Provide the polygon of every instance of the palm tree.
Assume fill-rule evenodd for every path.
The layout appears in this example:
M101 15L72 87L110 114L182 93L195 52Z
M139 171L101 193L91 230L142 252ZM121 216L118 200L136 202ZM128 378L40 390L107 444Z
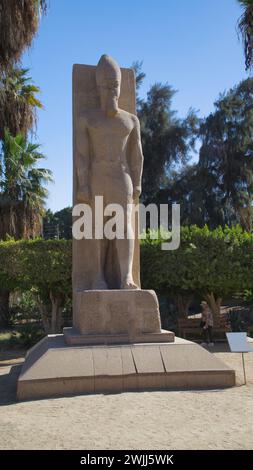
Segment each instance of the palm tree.
M24 49L30 46L34 36L37 31L41 14L46 12L47 2L46 0L0 0L0 67L5 69L19 60Z
M39 150L39 145L28 142L26 138L23 134L19 134L15 137L11 136L10 132L6 129L2 146L2 151L0 155L0 239L5 239L9 236L14 237L15 239L35 237L41 234L41 218L43 214L45 202L48 192L44 185L53 179L50 171L43 168L38 168L37 165L44 156Z
M36 122L36 108L42 108L42 104L35 95L40 92L40 89L32 83L31 78L27 74L29 70L15 67L11 67L8 71L1 72L0 77L0 139L4 139L4 129L9 129L10 133L15 136L19 133L26 135Z
M0 154L0 239L5 239L10 236L16 239L34 237L40 235L42 230L42 218L45 200L47 196L47 191L44 184L52 180L50 171L42 168L38 168L37 165L44 156L39 151L39 145L28 142L24 135L19 134L15 137L11 136L10 132L6 129ZM5 327L9 325L10 318L9 303L10 291L2 286L0 286L0 326Z
M26 139L29 130L33 129L36 119L35 109L43 107L35 94L40 90L30 82L30 78L26 76L27 70L15 68L14 66L20 59L23 50L31 45L33 37L37 31L41 14L46 12L47 0L0 0L0 139L3 139L2 152L0 156L0 238L9 233L17 238L34 235L40 232L40 217L46 193L43 183L52 177L47 170L36 168L36 164L43 156L38 151L38 146L28 143ZM7 325L9 321L9 290L3 290L0 286L0 324Z
M253 67L253 0L238 0L240 4L244 9L243 13L240 18L238 23L239 31L241 35L243 41L244 49L245 61L246 71Z

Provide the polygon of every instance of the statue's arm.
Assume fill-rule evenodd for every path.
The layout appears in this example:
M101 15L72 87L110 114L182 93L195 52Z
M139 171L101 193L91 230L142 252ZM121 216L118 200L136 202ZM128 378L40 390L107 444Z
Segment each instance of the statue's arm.
M128 157L128 162L130 170L133 186L133 199L136 199L141 193L141 183L143 167L143 155L141 141L140 128L140 124L138 118L134 116L134 126L129 138Z
M84 202L88 202L90 198L89 179L89 168L90 164L89 147L89 138L88 133L87 122L84 117L80 117L78 124L78 129L76 137L77 153L78 153L76 164L77 191L77 201L80 203Z

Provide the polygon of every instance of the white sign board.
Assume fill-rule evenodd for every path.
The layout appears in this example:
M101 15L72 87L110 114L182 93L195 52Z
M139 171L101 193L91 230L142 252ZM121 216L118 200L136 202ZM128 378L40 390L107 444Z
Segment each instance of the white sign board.
M231 352L242 352L240 353L247 352L253 352L253 347L248 340L248 338L246 332L237 332L233 333L226 333L226 334Z

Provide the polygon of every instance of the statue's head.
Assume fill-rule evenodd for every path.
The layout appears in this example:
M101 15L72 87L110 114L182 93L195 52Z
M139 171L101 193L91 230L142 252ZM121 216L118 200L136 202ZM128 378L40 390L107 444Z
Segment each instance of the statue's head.
M116 115L118 111L118 102L120 94L121 78L121 73L120 68L114 59L107 55L102 55L97 65L96 70L96 81L99 92L102 105L109 116L112 117Z

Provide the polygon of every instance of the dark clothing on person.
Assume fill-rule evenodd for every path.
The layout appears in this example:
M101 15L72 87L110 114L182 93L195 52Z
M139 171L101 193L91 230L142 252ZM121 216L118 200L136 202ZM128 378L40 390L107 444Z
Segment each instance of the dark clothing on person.
M207 343L213 343L213 339L212 332L213 327L209 325L208 327L204 329L203 327L203 333L204 341Z

